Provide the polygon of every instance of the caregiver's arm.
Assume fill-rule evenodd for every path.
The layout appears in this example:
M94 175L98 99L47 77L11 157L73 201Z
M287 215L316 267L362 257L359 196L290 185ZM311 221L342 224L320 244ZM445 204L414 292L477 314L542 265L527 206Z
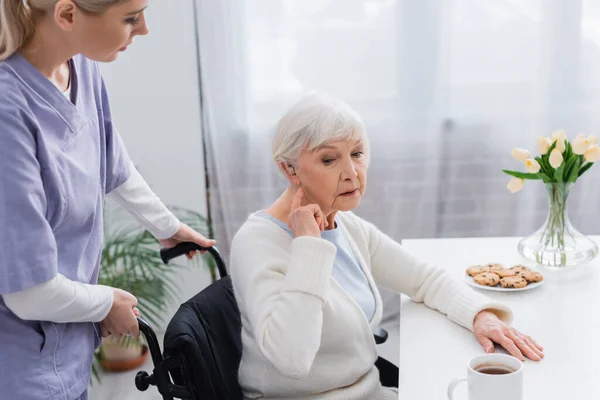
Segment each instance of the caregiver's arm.
M329 284L336 252L335 246L324 239L308 236L296 237L291 244L291 255L289 248L289 237L276 226L264 226L270 222L254 220L251 218L233 238L231 253L231 274L237 301L242 315L242 321L249 321L249 329L261 352L283 376L293 379L302 379L308 375L320 345L323 316L322 309L328 298Z
M419 260L410 254L398 243L369 223L354 216L367 236L374 278L379 283L393 290L408 295L414 302L424 302L427 306L448 316L448 318L472 331L475 316L481 311L487 309L495 313L502 320L509 323L512 319L512 311L502 303L494 301L483 295L471 289L440 268Z
M50 321L59 323L80 322L100 322L104 320L113 306L114 294L114 289L106 286L85 284L71 280L58 273L55 277L46 282L17 292L4 294L3 298L6 305L15 315L24 320Z
M167 208L156 194L152 190L137 170L131 161L129 164L129 177L126 181L111 192L110 196L114 198L118 204L127 210L138 222L143 227L158 239L165 239L170 238L177 233L180 227L180 222L176 216Z
M58 273L54 278L25 290L2 295L8 308L21 319L28 320L41 320L61 323L74 322L99 322L104 320L111 310L115 301L114 294L115 289L101 285L92 285L73 281ZM167 208L153 192L131 162L129 168L129 177L126 181L111 192L117 202L131 213L141 225L159 239L171 238L178 230L180 226L180 222ZM119 292L119 295L128 296L129 294Z

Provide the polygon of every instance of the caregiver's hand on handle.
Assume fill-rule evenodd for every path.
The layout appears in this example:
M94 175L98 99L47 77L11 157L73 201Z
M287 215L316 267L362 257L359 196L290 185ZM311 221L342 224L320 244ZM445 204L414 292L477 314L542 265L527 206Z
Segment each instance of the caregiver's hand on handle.
M114 294L114 298L112 307L108 315L101 323L101 331L102 337L112 336L119 339L124 335L130 335L137 338L140 335L138 323L136 316L141 316L137 307L137 300L135 296L121 289L113 288Z
M530 337L518 331L498 318L494 313L485 310L478 313L474 320L473 330L477 339L487 353L494 353L494 342L499 344L503 347L513 356L524 362L526 357L534 361L540 361L544 356L543 351L543 347L538 344Z
M172 237L167 239L159 240L162 246L166 248L171 248L182 242L192 242L204 247L211 247L215 245L216 241L212 239L208 239L185 224L181 223L179 230ZM192 259L197 251L192 251L186 255L188 259ZM205 253L205 251L201 251L201 255Z
M303 189L299 188L293 198L290 209L289 220L289 227L295 237L306 236L320 237L320 233L329 225L323 213L317 204L309 204L302 207L302 201L304 194Z

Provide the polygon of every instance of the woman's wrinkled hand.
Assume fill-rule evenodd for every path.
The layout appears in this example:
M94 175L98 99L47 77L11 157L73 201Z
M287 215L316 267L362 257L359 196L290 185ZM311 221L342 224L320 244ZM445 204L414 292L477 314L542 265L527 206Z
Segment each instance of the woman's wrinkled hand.
M543 347L536 343L531 337L521 333L511 326L501 320L492 312L484 310L478 313L474 320L474 333L477 339L487 353L494 353L494 343L497 343L507 350L511 355L524 362L526 357L534 361L540 361L544 356Z
M290 210L289 219L289 227L295 237L306 236L321 237L321 232L329 225L323 213L317 204L309 204L302 207L302 201L304 194L303 189L299 188L293 198Z

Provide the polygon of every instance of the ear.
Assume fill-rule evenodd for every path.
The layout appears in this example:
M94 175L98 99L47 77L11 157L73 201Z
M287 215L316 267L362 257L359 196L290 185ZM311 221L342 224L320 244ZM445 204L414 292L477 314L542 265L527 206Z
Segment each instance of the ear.
M73 28L73 24L75 20L75 17L79 10L76 5L72 0L60 0L55 4L54 11L54 18L59 27L66 31L71 31Z
M280 167L284 172L288 181L297 186L300 182L295 170L294 166L288 163L282 161L278 163Z

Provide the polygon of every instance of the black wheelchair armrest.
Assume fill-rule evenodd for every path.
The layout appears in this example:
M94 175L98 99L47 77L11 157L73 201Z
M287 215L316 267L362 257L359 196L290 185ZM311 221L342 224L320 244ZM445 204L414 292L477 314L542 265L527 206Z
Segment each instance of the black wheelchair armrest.
M374 329L374 335L375 343L378 345L386 342L388 338L388 333L385 329L378 327Z

